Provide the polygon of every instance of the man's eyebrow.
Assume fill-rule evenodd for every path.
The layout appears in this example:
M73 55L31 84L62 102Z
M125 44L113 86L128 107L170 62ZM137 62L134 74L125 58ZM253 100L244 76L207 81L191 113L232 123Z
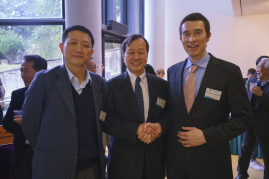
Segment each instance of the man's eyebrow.
M203 31L202 29L194 29L194 31L204 32ZM185 30L184 32L183 30L183 34L189 32L189 30Z

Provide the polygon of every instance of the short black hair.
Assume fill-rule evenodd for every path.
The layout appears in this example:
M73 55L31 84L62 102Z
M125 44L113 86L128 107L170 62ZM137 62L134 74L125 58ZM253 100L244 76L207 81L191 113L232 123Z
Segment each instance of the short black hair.
M269 58L268 56L260 56L256 61L256 67L260 61L264 58Z
M256 71L254 68L250 68L249 70L248 68L248 74L247 72L248 75L251 74L253 75Z
M25 61L29 62L33 62L33 67L37 72L43 70L43 69L47 69L47 61L43 58L38 55L25 55L24 58Z
M147 73L154 75L156 75L156 74L153 67L149 64L146 64L144 68L145 69Z
M144 40L146 44L146 49L148 54L149 50L149 45L147 41L142 35L138 34L134 34L126 38L123 42L121 46L121 50L122 54L124 54L126 50L126 46L128 46L135 40L140 38Z
M83 26L79 25L74 25L76 26L72 26L64 30L63 34L62 35L62 43L64 43L67 37L69 32L77 30L85 33L89 35L91 39L91 44L93 49L94 43L94 38L90 30Z
M181 38L182 32L182 25L187 21L203 21L204 23L205 30L207 35L207 37L209 37L210 31L210 24L208 20L205 16L200 13L192 13L190 14L183 18L183 19L180 24L179 28L180 36Z

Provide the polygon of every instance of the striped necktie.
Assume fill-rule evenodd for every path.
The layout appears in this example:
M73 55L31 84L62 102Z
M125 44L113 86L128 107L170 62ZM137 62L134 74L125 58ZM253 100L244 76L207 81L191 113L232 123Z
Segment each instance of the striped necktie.
M195 96L195 84L196 86L195 74L194 74L198 67L197 65L192 65L189 69L189 73L185 80L184 90L184 94L185 102L187 109L188 113L189 113L194 102Z

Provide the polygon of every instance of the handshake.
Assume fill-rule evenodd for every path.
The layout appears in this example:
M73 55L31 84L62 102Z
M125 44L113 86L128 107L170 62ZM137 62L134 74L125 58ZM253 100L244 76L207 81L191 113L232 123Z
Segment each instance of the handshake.
M139 139L143 142L148 144L153 142L156 138L158 138L159 135L162 131L160 124L156 123L142 123L144 124L140 124L137 130L137 134L138 138Z

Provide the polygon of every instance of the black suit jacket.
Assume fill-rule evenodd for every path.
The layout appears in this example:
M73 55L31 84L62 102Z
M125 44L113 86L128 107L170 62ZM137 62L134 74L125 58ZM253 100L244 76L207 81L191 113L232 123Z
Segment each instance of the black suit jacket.
M4 129L13 134L14 134L13 147L13 164L16 165L20 162L25 149L25 144L26 138L22 130L21 125L20 125L15 122L14 121L14 117L13 119L14 114L13 110L22 110L22 106L24 102L25 97L24 95L26 91L29 88L25 87L20 89L19 89L12 92L10 105L4 118L2 122L3 122L3 125Z
M253 110L254 127L258 137L269 137L269 131L268 133L269 127L269 84L266 85L266 86L260 99L256 105L254 112ZM248 96L250 101L252 100L253 94L250 90L250 88L248 88ZM258 79L259 78L254 77L249 80L249 83L252 82L256 83Z
M187 173L190 179L204 178L207 179L233 179L231 160L229 141L250 128L252 124L252 112L250 103L249 103L241 72L238 66L233 64L216 58L210 54L210 58L198 93L189 114L188 113L185 104L183 90L183 71L187 60L174 65L168 69L168 85L170 89L172 109L172 123L168 141L167 164L168 179L181 179ZM202 130L207 143L196 147L185 148L178 140L177 134L184 126L195 127ZM222 91L220 101L204 97L206 88ZM229 113L231 113L231 119L229 120Z
M107 115L103 131L111 135L110 139L108 161L108 179L137 179L142 177L144 161L144 156L146 159L148 174L150 179L164 179L164 136L158 138L150 144L145 144L138 139L136 133L139 125L141 124L139 110L138 106L128 73L126 72L106 82L109 88L107 100L105 105L105 109ZM158 122L162 127L162 134L165 134L168 129L166 122L169 118L168 110L169 106L167 101L164 109L156 105L157 97L167 100L167 82L156 76L146 73L147 77L149 93L149 109L147 122L153 123Z

